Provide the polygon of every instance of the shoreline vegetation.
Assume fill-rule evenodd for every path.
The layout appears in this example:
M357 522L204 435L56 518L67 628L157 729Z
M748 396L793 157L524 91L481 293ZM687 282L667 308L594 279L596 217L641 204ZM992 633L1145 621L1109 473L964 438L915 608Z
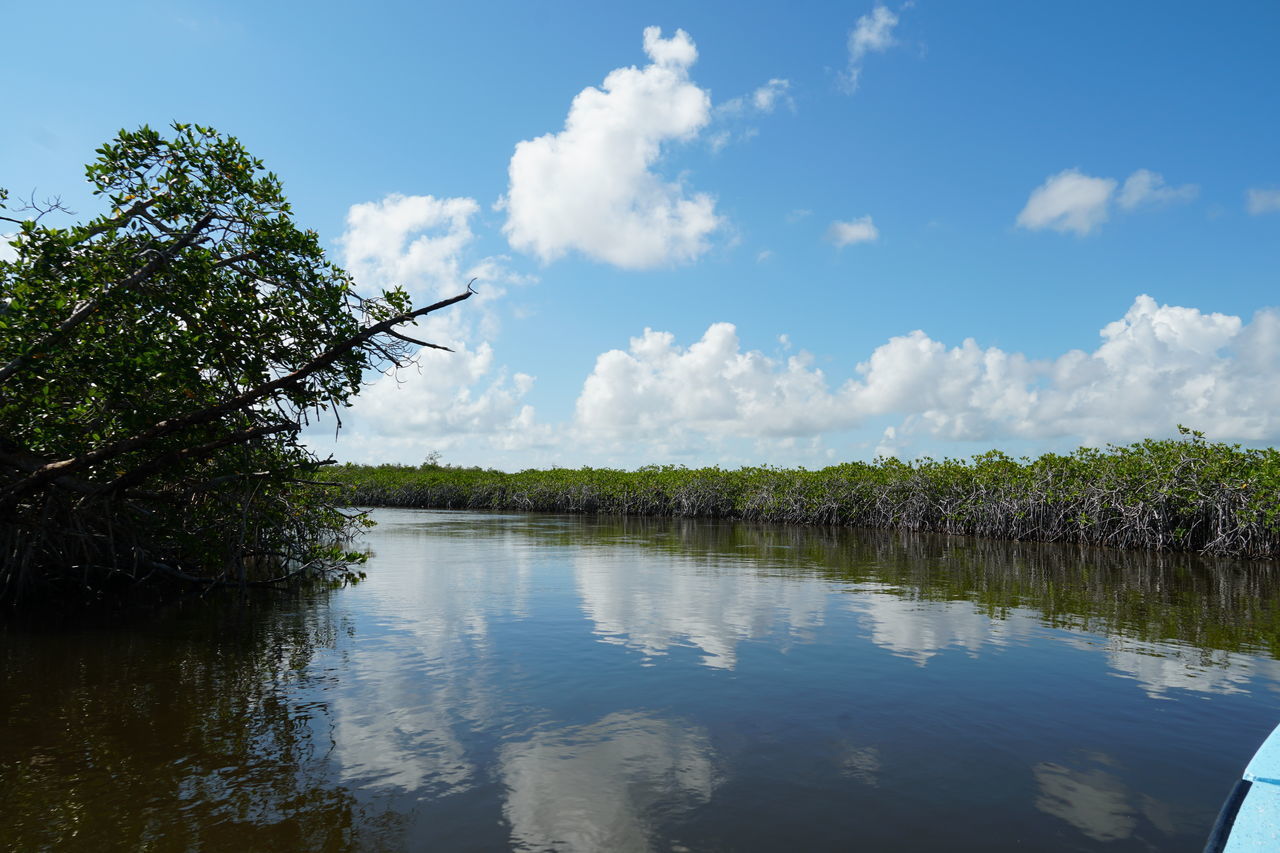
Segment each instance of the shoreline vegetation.
M594 468L531 470L514 473L438 464L434 456L421 466L336 464L322 473L352 506L520 511L602 515L712 518L812 525L829 525L959 534L992 539L1080 544L1127 549L1198 552L1209 555L1257 559L1280 558L1280 451L1205 441L1203 434L1181 427L1182 437L1016 459L996 450L965 459L921 459L910 463L891 458L845 463L817 470L750 467L736 469L647 466L634 471Z
M7 191L0 189L0 230L18 226L0 263L0 612L36 605L134 601L225 587L290 587L313 581L355 581L363 555L343 547L364 520L340 510L331 491L317 485L316 472L333 461L318 458L298 436L304 425L350 404L369 374L413 365L423 348L448 349L414 337L415 320L470 298L472 288L420 308L402 287L361 294L351 276L328 260L318 235L297 225L279 179L236 140L209 127L175 122L169 137L145 126L99 147L85 174L105 210L78 224L58 200L6 203Z

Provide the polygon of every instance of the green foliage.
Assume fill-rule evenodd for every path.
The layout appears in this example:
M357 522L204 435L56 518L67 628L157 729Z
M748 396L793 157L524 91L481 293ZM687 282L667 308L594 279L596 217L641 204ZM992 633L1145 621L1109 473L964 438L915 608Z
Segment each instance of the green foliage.
M1280 451L1207 442L1202 434L1186 430L1180 440L1148 441L1016 460L996 450L966 460L925 458L911 463L881 458L872 463L851 462L815 471L757 467L735 470L648 466L634 471L582 468L506 473L475 468L346 465L326 473L326 478L343 484L351 504L635 515L716 517L792 523L892 528L963 534L1003 539L1079 543L1114 547L1188 551L1249 557L1280 557Z
M295 437L310 415L346 404L358 391L365 371L406 357L405 344L371 333L410 311L408 296L398 288L366 300L355 293L348 274L327 261L316 233L296 227L279 180L235 140L200 125L175 124L169 138L149 128L121 132L86 169L88 180L109 210L83 223L54 228L39 215L20 220L13 261L0 263L0 512L0 544L5 548L0 599L15 597L18 585L99 586L102 579L190 575L204 582L274 576L308 566L339 565L346 557L331 548L349 524L323 489L299 480L318 463Z

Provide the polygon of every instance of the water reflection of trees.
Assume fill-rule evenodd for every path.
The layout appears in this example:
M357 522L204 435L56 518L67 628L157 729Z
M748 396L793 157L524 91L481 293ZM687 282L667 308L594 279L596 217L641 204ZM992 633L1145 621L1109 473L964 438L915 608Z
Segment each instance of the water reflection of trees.
M514 525L526 534L565 545L624 545L664 551L712 564L739 559L763 574L804 573L851 585L876 584L884 591L912 600L972 602L990 617L1004 618L1012 608L1031 608L1053 627L1116 634L1143 641L1176 640L1205 649L1269 653L1280 658L1280 566L1267 562L1204 558L1192 554L1123 551L1088 547L996 541L957 536L658 518L591 518L554 516L498 517L468 516L470 536L490 525L509 534Z
M369 828L351 794L324 778L328 725L311 717L325 712L323 704L299 701L300 690L325 675L312 669L317 649L333 646L337 629L325 608L312 606L224 607L205 602L169 613L145 631L104 629L32 634L9 628L0 643L0 785L6 814L0 825L0 848L18 850L349 849L357 827Z

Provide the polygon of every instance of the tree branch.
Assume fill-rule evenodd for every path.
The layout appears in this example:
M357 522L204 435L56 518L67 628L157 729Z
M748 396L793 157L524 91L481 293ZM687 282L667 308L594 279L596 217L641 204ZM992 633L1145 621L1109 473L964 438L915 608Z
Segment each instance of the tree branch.
M242 410L271 395L298 386L309 377L333 364L343 356L396 326L470 298L476 292L468 285L468 291L422 308L389 318L352 335L293 372L260 385L220 404L195 412L162 421L137 436L117 441L76 457L48 463L7 489L10 500L48 483L55 478L80 471L89 466L143 447L159 439L189 427L211 422L231 412Z
M245 260L249 260L258 256L259 252L255 250L224 258L216 262L212 265L214 269L235 264Z
M39 471L49 464L47 460L19 449L7 450L0 448L0 464L29 474ZM69 476L55 478L54 482L71 490L85 494L92 494L97 490L93 483Z
M157 472L183 461L200 458L211 454L219 449L269 435L287 431L297 431L302 429L297 423L285 423L244 429L194 447L182 448L160 456L118 477L114 480L99 487L97 491L103 495L123 490L138 484Z
M392 330L388 330L388 334L403 341L413 344L448 352L455 352L447 347L419 340Z

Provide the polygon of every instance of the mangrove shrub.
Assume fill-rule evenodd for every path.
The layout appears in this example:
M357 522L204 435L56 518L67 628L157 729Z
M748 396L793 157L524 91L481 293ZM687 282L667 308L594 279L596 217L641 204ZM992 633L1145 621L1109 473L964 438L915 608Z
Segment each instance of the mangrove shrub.
M1017 459L995 450L966 459L851 462L816 470L753 467L736 469L647 466L634 471L584 468L505 472L427 464L422 467L345 465L326 474L344 484L351 504L365 505L717 518L926 531L1028 541L1067 542L1123 548L1188 551L1245 557L1280 558L1280 452L1206 441L1203 435L1186 429L1180 439L1154 440Z
M87 596L161 579L187 585L270 583L342 567L348 557L339 545L350 522L312 475L320 463L297 438L308 417L349 403L367 370L405 363L419 344L396 327L470 296L470 288L453 298L415 310L401 288L361 297L347 274L327 260L315 232L298 228L278 180L235 139L197 125L175 124L169 137L144 126L104 145L87 168L87 179L106 210L84 222L54 227L49 218L71 218L59 205L0 210L18 232L9 245L17 257L0 264L0 602L36 593Z

